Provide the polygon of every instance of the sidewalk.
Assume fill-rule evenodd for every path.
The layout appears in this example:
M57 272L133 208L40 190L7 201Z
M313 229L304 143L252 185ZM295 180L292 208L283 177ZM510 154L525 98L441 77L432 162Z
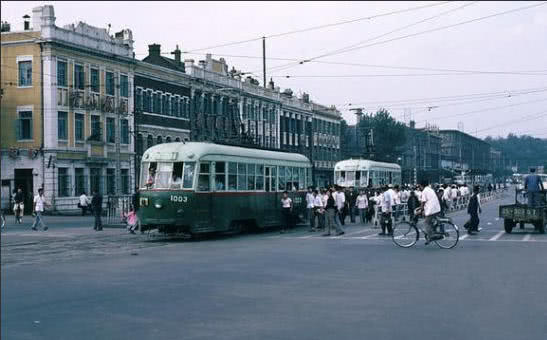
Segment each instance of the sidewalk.
M80 215L76 216L72 215L71 216L61 215L54 216L50 215L43 215L43 221L48 228L48 231L59 229L72 228L88 228L93 231L94 221L94 217L89 215L82 216ZM8 233L12 231L22 231L26 230L31 231L31 227L34 219L31 215L23 216L23 224L15 224L15 215L6 215L6 224L2 233ZM102 216L103 228L125 228L125 225L120 224L118 225L106 225L106 217Z

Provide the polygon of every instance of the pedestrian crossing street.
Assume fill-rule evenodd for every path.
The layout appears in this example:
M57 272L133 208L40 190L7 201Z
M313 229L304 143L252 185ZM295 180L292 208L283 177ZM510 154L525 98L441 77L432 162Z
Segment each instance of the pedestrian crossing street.
M540 234L535 231L532 226L528 225L522 230L516 227L510 235L503 230L502 221L501 220L484 224L480 232L470 236L465 229L460 224L455 221L459 228L460 235L459 242L539 242L547 243L547 234ZM315 240L339 240L372 241L384 241L389 244L393 245L391 237L377 235L382 230L378 227L376 228L370 225L363 226L362 224L347 224L344 226L345 234L340 236L330 236L326 237L322 236L323 231L309 232L307 227L302 226L283 234L267 235L268 238L278 239ZM425 242L422 234L420 231L420 238L419 242Z

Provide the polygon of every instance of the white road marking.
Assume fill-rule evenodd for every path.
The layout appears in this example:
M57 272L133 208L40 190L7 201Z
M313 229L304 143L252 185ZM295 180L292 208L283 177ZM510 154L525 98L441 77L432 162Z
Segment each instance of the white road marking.
M469 234L466 234L462 236L458 239L461 240L465 240L468 236L469 238Z
M501 231L499 232L495 235L488 240L490 241L495 241L499 239L505 232L506 231Z
M366 229L362 230L356 231L349 233L344 234L347 236L357 235L359 234L366 233L368 231L370 231L370 229Z
M523 241L530 241L531 237L531 236L532 235L528 234L524 236L522 240Z
M488 222L487 225L492 225L492 223L490 222Z
M363 239L361 240L371 239L376 237L381 238L376 234L375 233L367 236L355 237L353 238L358 239Z

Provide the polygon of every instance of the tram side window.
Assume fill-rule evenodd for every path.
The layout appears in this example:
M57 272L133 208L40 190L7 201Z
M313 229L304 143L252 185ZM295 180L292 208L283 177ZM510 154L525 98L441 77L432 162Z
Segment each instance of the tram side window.
M305 187L305 169L303 168L299 168L299 187L300 189L304 189Z
M231 162L230 162L228 166L228 190L237 190L237 163Z
M183 188L187 189L191 189L193 186L195 163L193 162L188 162L184 164L183 187Z
M255 164L248 164L248 171L247 175L248 183L248 190L255 190Z
M215 186L217 191L225 191L226 189L226 182L225 169L226 163L224 162L216 162L215 167Z
M339 171L335 173L337 173L336 184L342 186L345 184L346 171Z
M284 175L285 181L285 190L290 191L292 190L292 168L290 167L285 167L285 177Z
M260 191L264 190L264 165L260 164L259 163L256 167L256 190L260 190Z
M271 169L272 182L271 187L272 187L272 191L276 191L275 190L277 187L277 167L275 166L274 165Z
M207 162L203 162L205 163L200 163L200 167L198 179L198 191L209 191L210 189L210 183L209 179L210 171L210 164Z
M295 191L299 189L299 169L295 167L293 167L292 170L292 190Z
M281 166L279 168L279 185L278 187L279 191L284 191L285 189L286 184L285 175L285 167Z
M243 163L238 163L238 190L243 191L243 190L247 190L247 178L246 180L247 172L247 164Z
M170 188L173 189L181 189L183 180L182 178L183 174L183 162L175 162L173 166L173 170L171 184Z
M307 168L306 171L307 184L306 187L314 185L313 184L311 168Z

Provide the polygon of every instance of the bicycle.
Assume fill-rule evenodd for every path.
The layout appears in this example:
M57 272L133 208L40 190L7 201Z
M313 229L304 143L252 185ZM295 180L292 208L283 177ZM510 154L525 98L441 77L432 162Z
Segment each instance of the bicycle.
M397 245L404 248L409 248L416 244L419 239L420 231L425 235L426 241L428 238L427 234L421 225L418 227L418 218L416 217L406 221L402 221L393 227L392 241ZM439 239L433 238L432 241L436 243L440 248L447 249L451 249L457 245L459 238L459 228L454 224L450 218L446 217L440 217L436 216L433 221L434 225L433 229L440 237Z

